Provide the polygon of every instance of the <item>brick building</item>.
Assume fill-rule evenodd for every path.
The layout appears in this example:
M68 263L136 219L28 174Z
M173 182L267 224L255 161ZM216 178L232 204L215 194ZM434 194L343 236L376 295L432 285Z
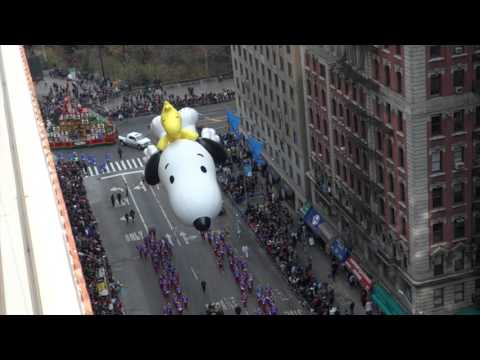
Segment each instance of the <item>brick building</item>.
M436 314L453 312L479 301L480 285L480 46L448 45L316 45L302 46L300 52L304 71L307 171L310 192L306 196L320 213L324 214L337 226L342 238L362 266L390 291L398 301L412 313Z

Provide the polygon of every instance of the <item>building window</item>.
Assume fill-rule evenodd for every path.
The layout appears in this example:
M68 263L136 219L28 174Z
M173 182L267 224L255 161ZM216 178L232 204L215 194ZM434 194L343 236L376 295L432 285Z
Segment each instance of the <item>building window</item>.
M290 62L288 62L288 73L289 77L293 77L292 74L292 66Z
M455 303L459 303L464 301L464 283L459 283L461 284L455 284L454 287L454 301Z
M360 165L360 151L359 147L356 147L355 150L355 161L357 165Z
M330 158L329 151L327 148L325 152L326 157L325 161L329 166L330 164Z
M384 177L383 168L379 165L377 168L377 182L381 184L383 187L384 183Z
M399 166L402 168L404 168L404 152L403 148L399 147L398 150L399 162Z
M381 108L380 103L380 102L377 96L375 99L375 113L377 117L380 117L380 113L381 111L380 106Z
M386 103L386 111L387 119L388 123L391 123L391 105L388 103Z
M340 102L339 107L339 116L343 118L344 113L343 110L343 106Z
M345 165L343 167L343 179L346 183L347 179L347 169Z
M442 133L442 122L441 115L436 115L431 118L431 136L435 136L443 134Z
M439 289L434 289L433 296L433 300L434 306L435 308L442 307L443 307L444 303L444 289L442 288L437 288Z
M390 207L390 222L392 226L395 226L396 222L395 215L395 209L392 207Z
M434 74L431 76L430 83L430 95L440 95L441 93L441 74Z
M367 173L368 171L368 162L366 152L363 152L362 156L363 158L363 168Z
M387 144L387 157L390 159L394 158L393 157L393 143L392 139L388 139Z
M454 270L456 271L460 271L464 270L464 263L465 253L463 249L457 252L457 257L454 262Z
M474 216L474 229L473 233L478 234L480 233L480 213L475 213Z
M322 88L321 92L322 104L321 104L324 108L326 105L326 95L324 90Z
M454 147L454 167L463 165L464 161L464 147L462 146L458 146Z
M440 254L434 257L434 276L443 275L444 271L444 255L442 254Z
M334 132L334 142L335 146L338 146L339 142L339 138L337 129L335 129Z
M324 78L325 78L326 72L325 66L322 64L320 64L320 76Z
M352 97L353 101L357 101L357 87L352 85Z
M334 99L332 99L332 113L335 117L337 115L336 102L336 100Z
M353 116L354 132L357 133L358 133L359 128L358 127L358 118L356 114L353 115Z
M366 123L363 119L361 122L361 137L366 140L367 138L367 132Z
M453 223L454 227L454 239L463 238L465 235L465 222L463 217L459 217L455 219Z
M430 46L430 59L437 58L441 57L441 46Z
M443 224L444 223L440 222L432 225L433 243L439 243L443 242Z
M434 208L438 208L443 206L443 188L441 187L437 187L432 189L432 207Z
M462 110L454 112L454 132L457 132L464 131L464 111L462 108Z
M377 131L376 136L377 134L377 150L382 151L383 151L383 139L382 135L380 131Z
M402 94L402 74L400 72L396 72L397 89L398 93Z
M432 152L432 172L441 172L442 170L442 152L439 150Z
M398 109L397 116L397 120L398 124L397 125L398 131L403 132L404 128L403 119L403 112L399 110Z
M406 192L404 183L400 183L400 199L404 204L406 201Z
M460 203L464 201L464 183L457 183L453 185L453 203Z
M290 54L291 51L290 46L291 45L286 45L286 50L287 54Z
M324 126L324 135L328 137L328 124L326 119L323 120Z
M379 198L378 201L379 214L382 216L385 216L385 204L383 198Z
M389 192L394 193L394 181L393 174L389 173L388 177L389 179Z
M375 80L379 80L379 63L377 59L375 59L374 62L374 76Z
M340 164L339 160L336 160L336 172L338 176L342 175L340 173L341 168L340 170Z
M476 143L475 146L474 161L480 161L480 143Z
M345 146L345 136L342 134L340 138L340 142L342 148L343 147Z
M480 199L480 178L479 180L478 178L474 180L474 196L476 200Z
M399 45L395 45L395 52L397 55L401 55L401 47L403 46Z
M401 232L403 236L406 236L407 234L407 228L406 221L405 217L402 216L401 228Z
M351 116L350 109L347 108L346 111L346 123L347 127L351 128Z
M462 69L458 69L454 71L453 76L453 86L456 87L463 87L464 85L464 70Z
M386 64L384 68L385 76L385 85L389 87L390 85L390 67L387 65Z

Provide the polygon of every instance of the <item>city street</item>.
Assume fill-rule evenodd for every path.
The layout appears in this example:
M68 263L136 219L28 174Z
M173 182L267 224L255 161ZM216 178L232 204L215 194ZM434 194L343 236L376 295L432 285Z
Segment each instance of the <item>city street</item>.
M159 288L157 278L150 263L141 260L134 246L141 241L150 227L156 227L158 235L166 235L173 249L174 262L180 274L180 282L185 294L189 297L189 308L185 314L204 314L206 303L219 301L226 314L233 314L233 310L240 301L240 291L228 267L221 273L218 268L210 245L202 240L198 232L191 227L185 227L176 220L169 206L166 192L161 185L153 187L140 185L142 169L130 172L85 178L85 183L89 200L99 224L99 230L111 264L114 276L125 286L121 297L127 314L160 314L166 302ZM281 314L302 314L301 305L272 263L265 251L257 246L253 234L242 224L240 228L241 232L238 240L235 214L227 199L226 203L226 214L216 219L212 226L212 230L227 229L232 234L229 240L238 255L242 245L247 244L249 248L248 266L254 277L255 286L269 286L273 288L275 300ZM129 191L129 198L123 200L122 206L111 207L110 195L125 188L125 181ZM134 224L127 224L123 218L125 213L133 208L137 214ZM246 314L254 314L256 307L254 294L250 296ZM207 292L203 294L200 283L204 279L207 283Z

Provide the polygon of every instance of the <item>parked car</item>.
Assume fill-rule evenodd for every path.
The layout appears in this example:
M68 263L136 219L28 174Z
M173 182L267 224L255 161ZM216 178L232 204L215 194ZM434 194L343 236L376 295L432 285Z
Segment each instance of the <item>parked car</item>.
M140 133L138 132L131 132L124 136L119 136L119 141L121 145L125 146L129 146L142 150L152 144L151 140Z

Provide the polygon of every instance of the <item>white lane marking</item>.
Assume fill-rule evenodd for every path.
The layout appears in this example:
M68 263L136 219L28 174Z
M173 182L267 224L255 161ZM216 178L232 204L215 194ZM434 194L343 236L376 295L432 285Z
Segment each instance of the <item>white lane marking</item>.
M171 239L171 235L167 233L166 235L165 233L165 238L166 236L168 243L169 241L170 246L172 246L173 248L174 244Z
M110 170L107 164L105 164L105 173L109 174L110 172Z
M134 196L133 191L129 188L128 183L124 175L122 174L121 176L129 191L130 196L133 202L139 216L144 226L146 232L148 232L148 227L146 224L142 214L135 200Z
M129 169L132 169L132 166L129 160L127 158L126 162L128 166Z
M115 161L115 164L119 172L120 171L122 170L118 161Z
M200 280L199 279L192 266L191 268L191 272L192 270L193 276L194 276L196 280Z
M137 159L139 166L139 167L143 167L143 165L144 167L143 162L141 158L137 158Z
M122 167L122 170L127 170L127 168L124 160L121 160L120 163Z
M88 167L88 170L89 176L93 176L93 172L91 168L92 167Z
M160 190L160 187L157 183L156 188L158 190Z
M179 246L182 246L182 244L178 238L176 236L175 238Z
M249 310L245 309L245 315L249 315L248 311Z
M159 206L171 230L175 233L174 231L174 227L171 222L167 215L158 198L156 194L150 186L150 191L151 191L153 195L155 200ZM177 238L177 241L181 247L181 243L180 243Z
M142 170L138 170L136 171L126 172L121 174L117 174L106 176L99 178L102 180L104 180L120 176L127 175L142 173L144 172Z
M126 242L130 242L130 234L125 234L125 240Z
M111 172L116 172L116 170L113 163L111 161L109 164L110 169L111 167Z
M100 175L98 170L96 166L94 167L95 173L96 176Z
M135 160L136 159L131 159L131 162L133 166L135 169L138 168L137 164Z
M140 240L144 239L143 238L143 232L142 231L138 231L139 239Z

